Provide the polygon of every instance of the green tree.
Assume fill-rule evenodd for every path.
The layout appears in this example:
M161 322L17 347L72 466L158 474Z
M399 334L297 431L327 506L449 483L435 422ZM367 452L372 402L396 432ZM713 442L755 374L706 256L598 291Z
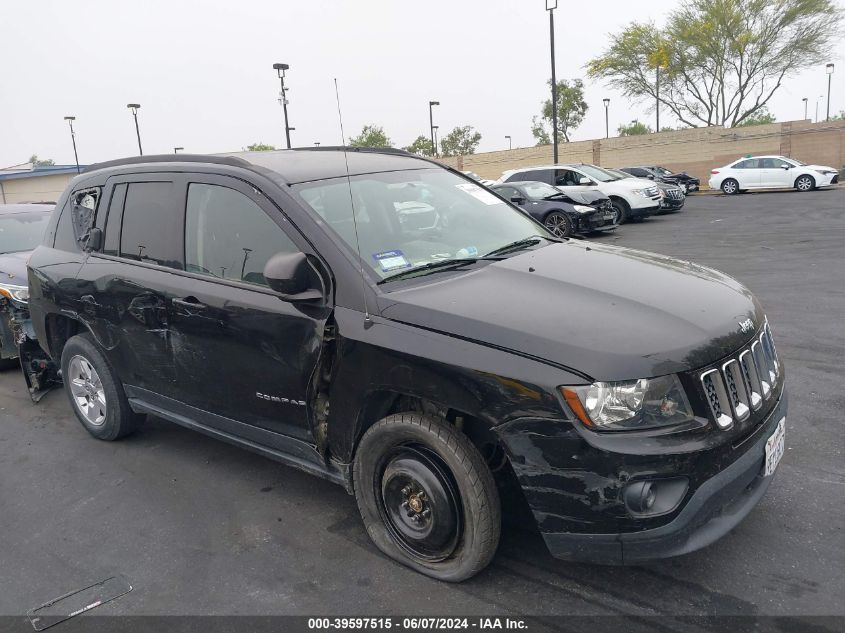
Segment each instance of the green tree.
M583 93L583 80L577 79L571 82L564 80L557 81L557 95L558 141L570 142L570 133L580 125L588 109ZM543 102L540 116L532 118L532 134L537 140L539 145L551 144L552 140L553 107L551 97ZM551 91L551 79L548 84Z
M381 126L371 125L365 125L359 135L349 140L349 146L354 147L366 147L370 148L393 147L392 142L387 136Z
M259 142L247 146L244 151L272 151L277 149L275 146Z
M630 136L650 134L654 132L652 128L641 122L638 121L634 121L626 125L620 125L617 130L618 136Z
M831 121L837 120L841 120L845 121L845 110L843 110L838 113L839 114L833 115L830 118Z
M408 152L422 156L433 156L433 149L431 139L423 135L420 135L409 145L404 148Z
M37 155L34 154L29 158L28 162L32 164L34 167L55 165L55 161L52 159L39 159Z
M457 126L440 141L440 151L443 156L453 156L474 154L482 137L472 126Z
M768 109L764 107L759 110L754 114L748 117L735 127L743 127L771 123L775 123L776 119L775 115L768 111Z
M657 100L682 123L691 127L717 125L736 126L761 111L786 79L801 70L824 62L840 36L843 12L835 0L681 0L680 6L669 14L666 25L658 29L654 24L632 23L612 38L613 44L600 56L588 62L588 76L603 80L632 99L655 106Z

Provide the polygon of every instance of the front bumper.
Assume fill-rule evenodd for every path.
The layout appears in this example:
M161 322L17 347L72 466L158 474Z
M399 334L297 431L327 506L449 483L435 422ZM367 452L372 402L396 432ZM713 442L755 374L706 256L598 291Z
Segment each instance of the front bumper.
M762 497L774 476L762 477L766 441L787 412L787 396L784 390L778 403L767 417L743 443L753 444L735 461L699 486L672 521L660 526L640 531L611 534L561 533L544 533L543 536L552 555L559 558L608 564L624 564L670 557L688 553L705 547L725 535L743 520Z

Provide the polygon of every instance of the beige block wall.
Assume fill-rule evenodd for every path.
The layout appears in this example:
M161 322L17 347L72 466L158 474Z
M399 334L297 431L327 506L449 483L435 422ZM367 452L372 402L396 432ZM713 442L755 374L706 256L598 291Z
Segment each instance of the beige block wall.
M639 136L571 142L559 145L559 163L587 162L609 167L618 167L648 164L662 165L675 171L685 171L701 179L705 187L711 170L748 154L780 154L797 158L806 162L828 165L840 170L845 162L845 121L815 124L805 121L797 121L729 129L721 127L699 128ZM440 159L445 163L462 170L474 171L484 178L498 179L504 170L552 163L552 146L547 145Z
M69 174L49 175L0 181L0 202L8 204L26 202L57 201L69 182L76 174Z

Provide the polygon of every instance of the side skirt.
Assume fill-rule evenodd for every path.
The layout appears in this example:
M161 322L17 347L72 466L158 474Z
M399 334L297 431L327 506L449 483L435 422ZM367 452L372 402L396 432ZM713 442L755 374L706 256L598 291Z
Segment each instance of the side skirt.
M131 407L135 412L153 415L234 445L241 447L292 467L343 486L349 493L353 492L350 466L332 459L327 464L313 446L303 441L201 410L141 388L123 385Z

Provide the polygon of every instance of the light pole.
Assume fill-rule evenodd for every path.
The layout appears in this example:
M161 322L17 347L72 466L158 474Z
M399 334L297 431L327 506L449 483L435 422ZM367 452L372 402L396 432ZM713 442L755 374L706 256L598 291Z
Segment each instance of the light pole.
M80 168L78 158L77 149L75 141L75 133L73 127L73 121L75 120L75 116L65 116L64 120L68 121L73 145L77 173L80 173Z
M603 101L606 113L606 138L609 138L609 108L610 98L604 98Z
M273 68L277 70L277 74L280 80L281 85L281 89L279 101L283 106L285 126L285 132L287 149L291 149L290 132L293 128L289 127L287 106L288 102L286 94L286 90L284 83L285 71L289 69L289 65L281 63L274 63Z
M435 141L434 130L435 128L433 122L433 106L439 106L441 102L437 101L429 101L430 121L430 130L432 149L433 155L437 157L437 150Z
M319 142L314 142L314 144L317 148L318 147L320 146L320 142L318 141Z
M433 148L435 155L437 155L438 145L438 134L439 126L437 125L433 125L432 127L434 135L434 143Z
M817 124L819 120L818 115L818 109L819 101L820 99L824 99L824 95L820 95L816 100L815 109L815 121Z
M139 154L143 156L138 120L137 113L141 106L140 104L135 103L127 104L127 108L131 110L134 119L139 150Z
M179 151L183 151L184 149L184 147L174 147L174 154L178 154Z
M829 62L826 66L826 72L828 76L828 89L827 100L826 121L829 121L830 117L830 103L831 83L832 75L834 71L834 64Z
M558 161L558 139L557 108L557 93L555 63L554 28L554 11L557 7L557 0L546 0L546 9L549 13L550 37L551 73L552 91L552 115L553 137L553 161L556 165Z
M509 146L509 150L513 149L512 148L512 139L510 135L505 135L505 137L504 138L508 140Z
M802 100L804 104L804 120L808 119L807 118L808 110L808 98L806 97L805 96Z

